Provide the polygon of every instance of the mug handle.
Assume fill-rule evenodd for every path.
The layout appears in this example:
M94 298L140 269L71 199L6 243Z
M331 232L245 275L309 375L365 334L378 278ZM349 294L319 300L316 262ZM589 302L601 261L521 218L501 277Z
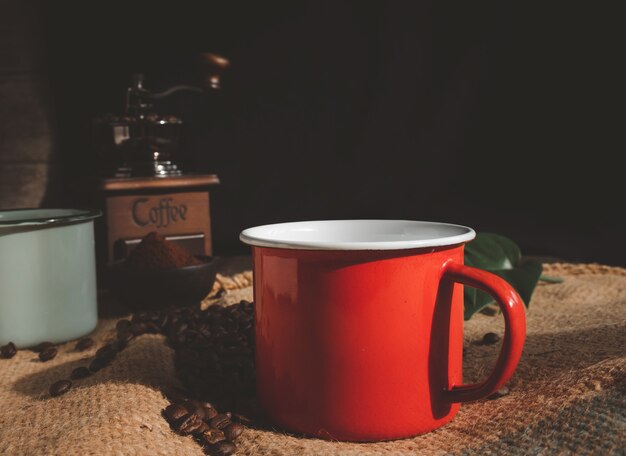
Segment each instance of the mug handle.
M509 283L503 279L489 272L454 262L450 262L445 266L443 274L444 278L484 291L493 297L499 305L505 320L505 331L501 349L494 370L483 383L454 386L444 393L451 402L464 402L477 400L486 397L500 389L510 378L514 372L522 353L526 332L526 326L525 311L523 301Z

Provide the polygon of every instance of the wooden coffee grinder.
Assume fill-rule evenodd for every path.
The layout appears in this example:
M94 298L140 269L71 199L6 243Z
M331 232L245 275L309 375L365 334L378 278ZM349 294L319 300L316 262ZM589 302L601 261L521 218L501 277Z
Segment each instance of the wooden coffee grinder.
M121 115L107 115L95 121L96 137L106 175L98 182L104 213L103 241L101 245L107 247L100 254L106 263L124 259L148 232L156 231L167 239L180 244L193 254L212 255L210 200L210 189L220 183L216 174L196 174L184 171L175 163L183 122L177 116L158 114L153 107L157 102L183 91L200 93L221 89L221 72L228 67L228 60L213 54L202 54L202 61L204 69L203 87L184 85L174 86L160 93L152 93L143 87L143 75L134 75L132 86L127 89L125 113Z

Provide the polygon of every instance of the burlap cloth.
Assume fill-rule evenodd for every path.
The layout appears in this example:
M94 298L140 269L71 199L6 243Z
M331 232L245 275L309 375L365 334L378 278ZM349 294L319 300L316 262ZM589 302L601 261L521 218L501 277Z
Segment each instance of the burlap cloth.
M432 433L407 440L366 444L331 442L288 435L270 430L247 429L239 442L239 454L306 455L335 454L341 455L372 454L624 454L626 435L626 270L596 265L547 264L545 273L564 277L564 284L539 284L528 313L528 335L523 357L515 375L509 384L511 392L508 396L464 405L451 423ZM159 391L160 386L176 384L172 350L164 345L162 336L146 335L132 341L111 366L76 384L70 392L59 398L48 398L47 393L50 383L65 377L96 349L83 354L72 351L73 344L61 345L57 359L42 364L33 353L22 349L13 360L0 360L0 454L15 455L153 455L157 454L202 455L202 449L190 438L175 435L161 416L161 410L168 404ZM498 345L488 346L477 343L486 331L503 332L500 316L477 315L465 325L465 381L477 381L488 373L499 349ZM229 302L252 298L248 274L221 280L230 289L223 299ZM112 334L114 320L102 320L94 334L101 341Z

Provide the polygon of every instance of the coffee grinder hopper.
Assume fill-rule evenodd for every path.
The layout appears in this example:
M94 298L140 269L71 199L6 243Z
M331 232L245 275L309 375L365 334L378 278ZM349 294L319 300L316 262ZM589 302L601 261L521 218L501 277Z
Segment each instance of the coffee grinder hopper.
M215 54L205 53L198 57L201 74L201 82L198 86L190 85L177 85L158 93L152 92L144 87L144 74L136 74L132 75L132 85L127 88L124 113L120 115L108 114L95 120L95 134L103 168L102 173L107 177L121 178L142 177L173 177L182 175L182 171L176 162L183 122L177 116L158 113L154 107L159 102L182 92L192 92L200 95L221 89L222 74L229 65L228 60Z

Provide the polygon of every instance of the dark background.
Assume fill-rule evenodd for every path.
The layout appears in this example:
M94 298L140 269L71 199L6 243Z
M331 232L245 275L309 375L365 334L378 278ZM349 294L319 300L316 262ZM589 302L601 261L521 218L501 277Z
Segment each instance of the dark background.
M97 171L90 135L91 118L123 109L123 96L132 72L145 72L147 88L158 90L193 78L196 52L213 51L228 57L233 65L226 76L224 93L208 101L185 95L166 106L187 121L182 162L190 171L218 173L224 183L212 193L214 239L218 255L247 251L237 240L240 229L257 224L304 219L361 218L395 218L454 222L510 236L529 254L554 256L571 261L592 261L626 266L623 175L618 159L624 153L623 126L611 111L624 108L616 105L617 67L624 54L618 35L618 14L597 3L580 8L570 4L482 2L351 1L263 2L39 2L45 71L55 126L56 158L63 165L50 182L44 205L89 205L83 179Z

